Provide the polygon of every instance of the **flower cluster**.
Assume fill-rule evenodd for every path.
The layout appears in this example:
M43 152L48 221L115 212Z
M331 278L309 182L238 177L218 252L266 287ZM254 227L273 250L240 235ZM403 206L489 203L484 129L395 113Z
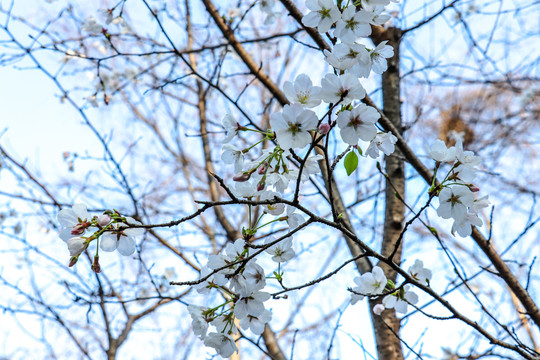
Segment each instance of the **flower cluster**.
M61 210L57 215L57 219L61 226L63 227L59 234L60 238L66 242L71 257L69 266L73 266L78 260L81 253L87 249L91 242L95 241L99 242L99 247L96 247L96 252L92 269L96 272L100 272L99 261L99 249L108 252L116 250L122 255L129 256L135 252L135 237L144 234L144 229L135 226L141 225L141 223L130 217L121 216L117 211L108 211L98 216L90 216L86 205L82 204L75 204L70 208Z
M462 141L459 137L455 146L448 148L443 141L439 140L435 141L429 150L427 154L437 162L436 169L437 173L442 163L450 163L451 167L441 183L438 187L432 186L431 192L438 193L439 201L439 206L436 214L445 219L453 218L454 222L451 231L453 235L456 232L463 237L469 236L472 232L472 225L480 226L484 225L478 214L481 209L489 206L488 196L480 198L476 198L474 194L479 189L471 184L476 174L477 167L480 163L480 158L470 151L464 151Z
M394 308L396 312L405 314L409 304L414 305L418 302L418 296L411 289L410 284L404 284L398 288L392 281L387 279L381 267L375 266L372 271L364 274L360 277L353 279L357 286L351 289L351 305L359 301L364 299L365 296L374 297L386 294L382 300L382 306L378 305L374 307L374 312L379 315L385 308L389 309ZM408 272L410 276L423 285L429 286L432 275L430 270L425 268L422 261L416 260L413 266L409 268Z
M264 330L265 324L271 320L272 313L264 307L264 302L270 298L270 294L264 291L267 277L263 269L254 258L249 258L250 251L243 239L239 239L233 243L229 243L222 253L210 256L207 265L201 269L202 281L195 287L199 293L206 294L215 289L221 292L226 301L212 308L189 305L188 310L192 319L193 332L203 341L205 345L214 348L221 357L230 357L237 349L233 336L239 332L235 320L243 330L250 330L255 334L260 335ZM293 258L295 254L292 248L292 238L287 238L279 241L272 239L267 241L267 247L266 252L272 256L272 260L280 264ZM278 270L274 274L279 281L283 274Z

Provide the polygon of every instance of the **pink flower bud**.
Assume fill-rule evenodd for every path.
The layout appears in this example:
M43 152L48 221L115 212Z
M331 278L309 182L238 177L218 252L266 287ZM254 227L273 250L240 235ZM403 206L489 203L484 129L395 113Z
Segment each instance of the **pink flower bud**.
M261 182L257 184L257 191L261 191L264 190L265 186L265 183L263 182Z
M479 192L480 190L480 188L475 185L470 185L469 187L472 192Z
M327 123L322 123L318 128L319 133L323 135L327 134L330 130L330 125Z
M103 227L109 224L111 220L110 216L106 215L108 214L103 214L98 217L97 222L99 225Z
M258 172L259 175L263 175L266 171L268 166L268 163L266 162L261 166L259 167Z
M381 315L381 313L385 310L385 306L382 304L378 304L373 307L373 312L377 315Z
M87 227L85 223L80 223L82 224L77 224L71 231L71 235L80 235L84 233L86 227Z
M78 256L74 257L73 256L70 260L68 267L72 267L73 266L77 263L78 259Z
M238 174L233 177L233 180L237 182L244 182L250 179L250 174L248 173L243 173L245 172Z

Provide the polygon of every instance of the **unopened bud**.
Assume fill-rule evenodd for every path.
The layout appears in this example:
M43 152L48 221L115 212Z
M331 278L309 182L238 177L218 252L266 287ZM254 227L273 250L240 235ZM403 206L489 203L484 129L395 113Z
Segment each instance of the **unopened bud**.
M322 123L318 128L319 133L323 135L327 134L330 130L330 125L327 123Z
M261 191L264 190L265 186L265 183L263 182L261 182L257 184L257 191Z
M469 187L472 192L479 192L480 190L480 188L475 185L470 185Z
M377 315L381 315L381 313L385 310L385 306L382 304L378 304L373 307L373 312Z
M268 164L266 161L264 164L259 167L258 172L259 175L263 175L266 171L268 166Z
M103 227L109 224L111 220L110 216L106 215L108 214L103 214L98 217L97 222L99 225Z
M237 182L244 182L250 179L250 174L248 173L243 172L243 173L238 174L233 177L233 180Z
M100 273L101 271L100 265L99 262L99 257L95 255L93 263L91 267L92 271L94 271L96 273Z
M70 267L74 266L77 262L78 260L78 256L75 256L71 258L69 263L68 267Z
M83 222L78 224L71 230L71 235L79 235L83 234L86 228L89 227L90 224L87 222Z

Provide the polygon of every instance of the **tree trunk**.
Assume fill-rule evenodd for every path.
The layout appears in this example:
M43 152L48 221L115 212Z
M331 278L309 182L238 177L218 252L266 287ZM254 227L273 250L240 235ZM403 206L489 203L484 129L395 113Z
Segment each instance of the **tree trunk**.
M404 226L405 208L403 201L405 194L405 179L404 164L401 153L396 149L396 153L385 157L385 169L387 176L385 194L385 212L383 238L381 253L386 257L393 255L392 259L398 265L401 260L401 244L396 243ZM401 36L401 30L397 28L389 28L384 31L376 34L373 38L377 44L388 39L388 44L394 48L394 56L388 60L388 70L382 74L383 107L384 112L401 134L402 130L400 107L399 47ZM393 309L387 309L379 316L372 313L372 320L376 339L378 356L378 360L398 360L403 359L403 353L399 336L400 322ZM385 264L378 264L384 271L387 277L395 282L396 273ZM370 308L381 302L381 299L370 301Z

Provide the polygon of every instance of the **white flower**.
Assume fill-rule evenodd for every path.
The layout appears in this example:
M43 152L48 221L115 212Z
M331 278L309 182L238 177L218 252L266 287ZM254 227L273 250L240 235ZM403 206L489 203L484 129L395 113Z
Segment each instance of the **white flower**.
M306 7L312 11L302 18L302 23L306 26L314 28L316 27L320 33L324 33L328 32L333 24L341 18L341 14L336 5L334 0L306 0Z
M315 107L321 103L320 92L321 94L321 88L317 86L313 86L311 80L308 75L304 74L299 74L296 79L294 83L288 81L284 83L283 89L285 94L289 100L293 103L298 103L303 105L309 108Z
M295 229L305 222L304 218L301 214L293 212L297 209L291 206L287 206L287 212L286 210L287 217L287 221L290 230L294 230Z
M308 180L310 175L316 174L320 173L320 168L318 162L319 160L323 159L323 155L314 155L308 157L305 162L304 165L301 177L301 181L306 181Z
M100 246L103 251L110 252L116 250L123 256L127 256L132 255L135 251L135 237L144 234L144 228L129 228L124 224L117 224L116 230L105 232L101 238L101 242ZM131 225L141 225L141 223L130 217L126 217L126 222Z
M222 124L225 129L227 133L225 138L222 143L227 143L231 141L238 133L239 129L240 131L240 126L237 122L230 114L226 114L226 115L222 120Z
M395 144L398 139L393 134L389 133L378 133L375 137L371 142L365 153L374 159L379 156L379 150L383 152L387 156L392 154L395 149Z
M415 305L418 301L418 296L410 290L410 285L405 285L401 291L397 291L392 294L388 295L383 298L383 303L386 308L395 308L396 312L403 313L403 314L407 313L408 303Z
M231 287L233 287L236 292L238 292L241 297L247 297L256 292L264 288L266 284L266 277L264 271L264 269L253 261L250 261L242 273L235 277L231 278Z
M244 156L242 151L235 146L231 144L224 144L222 148L222 153L221 157L224 163L229 164L234 164L234 169L235 173L241 172L244 164Z
M249 198L251 198L257 195L257 186L256 182L250 181L247 181L243 182L236 182L232 188L231 189L234 195L238 197Z
M471 235L472 231L472 225L478 226L482 226L483 222L475 212L468 212L465 218L458 220L456 219L453 224L451 229L451 233L457 232L461 237L466 237Z
M276 133L277 140L283 150L287 150L290 148L302 148L309 144L312 140L312 136L308 131L317 128L318 118L314 111L306 110L299 104L293 104L291 105L285 105L282 112L272 114L270 121L271 127Z
M370 51L370 57L372 65L372 71L378 74L381 74L387 70L387 62L386 58L390 58L394 55L394 51L392 46L386 45L387 41L383 41L374 49Z
M97 23L94 17L90 17L90 18L86 20L83 24L82 30L88 32L96 34L98 34L102 32L103 26Z
M345 9L341 15L341 19L337 21L336 28L333 35L340 38L342 42L351 43L355 42L358 37L363 37L371 35L371 27L369 23L372 18L369 13L363 10L357 11L355 6L351 5Z
M383 293L384 290L387 284L387 279L383 271L379 266L375 266L371 272L367 272L360 277L353 279L358 286L358 292L369 295L377 295Z
M273 186L278 193L284 193L287 188L288 188L290 179L289 178L286 174L281 174L277 172L273 172L268 174L267 173L266 182L268 185Z
M263 207L263 212L266 213L276 216L280 215L281 214L285 211L285 205L282 203L276 203L272 204L262 205ZM261 201L266 200L270 200L274 199L275 196L280 196L280 194L276 192L270 191L269 190L261 193L260 199Z
M263 313L265 309L263 303L270 298L270 294L266 292L258 291L248 296L238 299L235 304L234 309L234 314L239 320L243 319L248 316L258 317Z
M71 209L63 209L58 213L57 218L58 221L63 228L60 232L59 236L62 240L66 241L74 236L82 235L88 228L89 224L89 216L86 205L78 203L73 205Z
M213 332L208 334L204 340L204 344L215 349L219 355L226 358L231 356L233 353L238 351L234 339L230 335L223 333L217 333Z
M436 214L445 219L452 218L459 222L465 221L467 217L467 207L472 206L474 201L474 196L470 189L467 186L455 185L450 187L446 187L442 189L439 195L439 200L440 204Z
M452 162L456 160L456 151L455 147L447 148L445 144L442 140L436 140L432 145L428 152L428 156L429 156L436 161L441 162Z
M470 209L473 212L477 213L482 209L486 207L489 207L490 203L488 199L490 197L487 195L479 199L475 199L474 203L473 204Z
M336 69L343 70L358 77L368 77L371 69L371 62L369 53L365 46L360 44L354 43L351 44L347 43L340 43L335 45L331 52L327 50L323 50L326 56L325 60Z
M380 26L384 24L389 20L390 20L391 16L387 14L380 14L385 10L384 6L377 6L364 4L363 8L366 12L370 13L371 19L369 23L376 26Z
M420 260L416 260L413 266L409 268L408 272L413 278L419 282L424 285L429 285L430 279L431 281L432 274L430 270L426 268L424 268L423 262Z
M375 108L366 105L361 103L351 111L347 110L340 113L337 118L337 123L340 130L340 135L345 142L351 145L357 145L359 139L366 141L371 141L377 133L377 129L374 125L380 117L380 115Z
M480 164L481 160L479 156L475 156L472 151L464 151L462 141L458 139L455 146L456 150L456 157L460 164L458 166L455 170L458 175L459 179L467 183L472 182L476 174L476 167Z
M292 248L292 237L288 237L266 249L266 252L272 256L272 260L279 263L286 262L290 260L295 256L295 252ZM274 241L276 239L269 237L265 242L267 244Z
M239 321L239 326L246 330L249 329L255 334L260 335L263 333L265 325L270 321L272 317L272 313L268 310L264 310L262 314L257 317L251 316L247 316Z
M187 309L192 319L192 328L194 333L202 340L205 338L208 327L208 321L202 313L208 309L198 306L192 305L188 305Z
M80 254L87 248L86 239L79 237L73 237L67 240L68 249L70 253L71 258Z
M343 104L349 104L354 100L361 100L366 94L364 89L356 76L347 73L340 76L330 73L321 80L322 91L321 95L323 100L328 103L337 103L343 96Z

